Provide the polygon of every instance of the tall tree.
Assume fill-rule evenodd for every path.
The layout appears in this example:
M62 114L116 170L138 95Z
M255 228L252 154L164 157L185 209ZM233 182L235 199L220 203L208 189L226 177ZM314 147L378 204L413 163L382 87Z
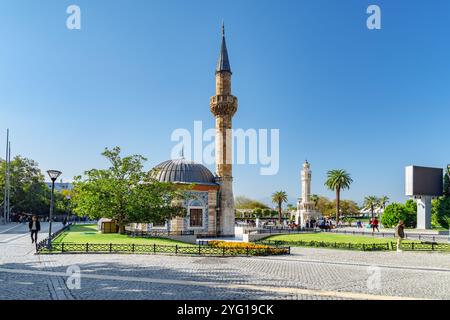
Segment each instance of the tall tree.
M364 203L363 205L365 209L370 209L371 213L371 217L373 220L374 216L374 212L376 207L380 204L380 200L375 196L368 196L364 198Z
M281 224L282 222L282 204L285 202L287 202L287 195L285 191L279 191L272 194L272 202L276 204L277 205L278 213L278 223Z
M349 189L351 184L353 181L348 173L344 170L340 169L332 170L327 172L327 179L325 185L331 190L336 191L336 225L339 221L340 199L340 194L341 190L345 189Z
M140 155L121 157L119 146L111 150L107 149L101 154L110 162L110 167L106 169L93 169L85 172L85 177L80 176L75 178L72 200L74 207L74 212L79 215L86 215L96 219L104 217L113 219L118 223L120 233L124 232L126 224L132 222L160 223L176 216L185 216L185 211L181 203L185 193L177 186L171 183L155 181L150 173L143 170L143 162L147 160Z
M379 204L380 208L384 211L385 207L386 209L387 202L388 204L390 200L388 196L383 196L379 198Z
M43 214L48 213L49 203L49 197L50 193L48 188L44 182L44 176L38 166L37 162L31 159L19 155L14 157L11 161L10 181L11 193L10 204L11 202L11 209L13 213L22 213ZM0 160L0 190L4 190L5 182L4 174L6 161ZM0 191L0 202L3 202L4 193Z
M318 202L320 197L316 194L314 194L310 196L310 199L313 203L314 201L314 203L317 208L317 204Z

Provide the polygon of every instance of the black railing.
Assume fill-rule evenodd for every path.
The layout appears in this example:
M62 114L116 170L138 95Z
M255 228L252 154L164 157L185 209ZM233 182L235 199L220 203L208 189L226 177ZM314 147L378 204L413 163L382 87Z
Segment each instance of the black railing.
M49 243L49 237L45 238L36 244L36 252L38 252L42 250L43 248L47 248ZM63 232L67 230L70 230L72 223L69 223L62 228L58 230L51 234L51 237L52 241ZM52 244L53 246L53 243Z
M66 243L62 242L52 244L52 249L51 251L45 246L40 249L39 253L114 253L154 254L194 255L215 256L255 256L278 255L285 255L290 254L290 248L283 246L260 248L255 248L251 246L245 247L216 247L200 245L194 246L171 245L145 244L101 244L87 243L83 244L79 243Z
M155 237L175 236L179 236L194 235L194 231L193 230L185 231L177 231L155 230L146 231L134 230L125 230L125 234L131 237L144 237L142 238Z
M330 232L335 233L352 235L367 236L375 237L390 238L395 238L395 232L390 232L382 231L380 232L376 231L374 232L370 231L340 230L335 229L331 230L324 230L324 232ZM405 239L417 240L421 241L442 242L448 242L448 236L442 235L435 235L416 233L409 233L405 232Z
M382 251L397 250L396 242L376 243L356 243L316 241L292 241L270 240L262 240L255 242L259 244L276 246L290 246L311 247L324 248L341 249L365 251ZM450 251L450 243L422 242L402 242L401 249L407 251Z
M268 234L276 234L285 233L290 234L310 232L320 232L320 229L314 228L298 228L278 227L265 227L261 229L249 230L245 230L245 233L249 233Z

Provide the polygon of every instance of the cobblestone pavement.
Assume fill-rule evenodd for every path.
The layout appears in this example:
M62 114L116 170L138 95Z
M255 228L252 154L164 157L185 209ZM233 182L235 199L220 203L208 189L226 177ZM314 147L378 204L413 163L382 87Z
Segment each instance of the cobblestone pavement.
M450 254L441 253L387 252L360 252L307 248L293 248L291 256L255 257L235 257L231 258L148 255L69 254L43 255L34 255L34 249L23 225L4 233L0 230L0 299L382 299L387 298L450 299ZM72 280L66 275L67 268L74 265L81 269L80 289L69 289ZM42 239L47 227L44 223Z

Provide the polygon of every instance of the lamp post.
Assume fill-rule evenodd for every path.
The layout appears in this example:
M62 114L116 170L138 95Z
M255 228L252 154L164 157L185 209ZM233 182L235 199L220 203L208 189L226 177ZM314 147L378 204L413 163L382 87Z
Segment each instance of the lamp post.
M51 231L53 215L54 203L54 184L56 180L61 174L63 172L61 172L57 170L48 170L47 172L52 182L51 195L50 207L49 218L49 228L48 245L48 249L51 249Z

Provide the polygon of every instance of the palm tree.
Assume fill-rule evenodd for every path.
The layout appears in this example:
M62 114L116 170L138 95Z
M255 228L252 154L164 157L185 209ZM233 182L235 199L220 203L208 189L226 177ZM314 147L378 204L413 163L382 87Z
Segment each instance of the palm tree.
M319 196L315 194L314 194L310 196L310 199L313 203L314 201L315 206L317 206L317 203L319 199Z
M380 198L379 200L376 196L369 196L365 197L363 206L367 209L370 209L371 211L371 217L373 220L374 216L374 213L375 207L379 206L380 202Z
M278 220L279 224L281 224L282 216L282 206L283 202L287 202L287 195L285 191L279 191L272 194L272 202L276 204L277 204L278 210Z
M379 200L379 204L380 208L384 211L384 210L386 206L386 205L389 201L390 200L388 196L382 196Z
M336 170L331 170L327 172L327 179L325 185L331 190L336 191L336 226L339 221L340 199L340 194L341 190L350 188L350 184L354 181L351 178L349 173L342 169L334 169Z

